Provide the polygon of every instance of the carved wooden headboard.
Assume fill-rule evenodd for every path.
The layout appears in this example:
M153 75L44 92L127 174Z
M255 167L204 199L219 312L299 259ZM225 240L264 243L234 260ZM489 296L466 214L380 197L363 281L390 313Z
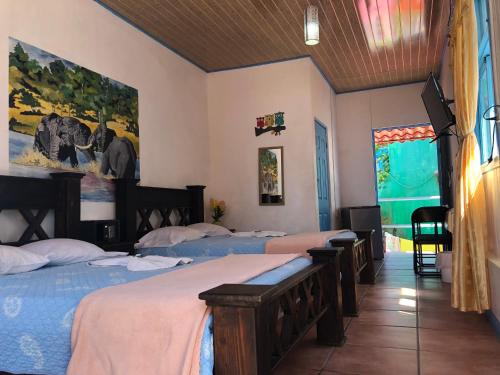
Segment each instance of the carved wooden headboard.
M158 227L177 225L187 225L204 221L204 198L203 193L205 186L197 185L187 186L186 189L179 189L137 186L138 180L128 179L115 179L116 188L115 192L116 202L116 217L120 222L121 227L120 236L121 241L134 242L150 231L155 229L151 219L152 214L155 212L159 214L161 219L159 223ZM172 214L176 214L177 221L172 222Z
M80 234L80 181L84 174L76 173L53 173L49 179L11 176L0 175L0 211L9 210L19 211L26 223L26 227L17 242L11 242L7 244L18 246L33 241L34 237L40 240L50 238L41 225L50 210L54 210L54 237L78 238Z

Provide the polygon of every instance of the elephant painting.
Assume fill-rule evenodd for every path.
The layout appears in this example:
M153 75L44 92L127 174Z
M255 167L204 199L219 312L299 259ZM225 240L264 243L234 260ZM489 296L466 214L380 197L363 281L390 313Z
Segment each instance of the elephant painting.
M78 167L78 161L75 146L88 144L91 135L91 131L89 127L76 119L71 117L62 117L54 113L43 117L35 132L33 149L40 152L50 160L57 160L63 162L69 158L72 167ZM88 160L95 160L95 155L93 149L82 150Z
M106 174L110 171L113 176L117 178L135 178L136 163L137 157L133 144L128 138L122 137L114 137L113 139L104 152L102 156L101 165L101 173Z
M118 137L116 133L113 129L109 129L105 124L101 124L89 138L89 143L85 146L75 146L81 150L94 150L97 152L102 152L101 166L100 169L101 173L105 175L110 172L115 178L134 178L136 169L137 155L132 143L127 137Z
M118 137L115 131L109 128L103 123L92 133L89 127L72 117L63 117L53 113L42 118L36 129L33 148L51 160L65 161L69 158L72 167L77 168L78 164L76 149L83 153L89 161L96 161L96 152L101 153L100 164L100 172L105 175L109 173L117 178L134 178L137 160L137 154L131 141L125 137Z

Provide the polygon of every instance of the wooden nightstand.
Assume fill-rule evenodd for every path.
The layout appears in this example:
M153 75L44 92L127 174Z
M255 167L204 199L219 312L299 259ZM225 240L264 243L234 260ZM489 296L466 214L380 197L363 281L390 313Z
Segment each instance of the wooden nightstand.
M134 254L134 243L129 241L120 241L120 222L117 220L92 220L88 221L81 221L80 234L80 239L94 244L106 251L128 252L130 254Z

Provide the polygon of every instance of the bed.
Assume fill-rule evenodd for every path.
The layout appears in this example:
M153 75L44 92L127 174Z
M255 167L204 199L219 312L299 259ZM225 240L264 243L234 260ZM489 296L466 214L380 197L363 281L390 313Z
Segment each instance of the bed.
M186 190L138 186L136 180L116 180L117 187L116 198L116 212L123 228L121 241L135 243L144 235L156 227L193 224L204 221L204 205L203 194L204 186L188 186ZM365 284L375 284L372 239L374 230L339 233L322 247L335 247L344 249L341 258L343 314L347 316L359 316L359 306L358 283ZM182 243L169 248L142 249L141 253L171 256L223 256L231 253L240 254L265 253L265 245L269 238L243 238L226 236L206 238ZM152 218L156 212L161 219L154 225ZM171 220L177 214L177 223Z
M204 331L204 342L211 342L213 333L213 351L207 356L201 356L205 362L202 368L214 368L217 374L268 374L303 335L316 323L319 342L328 345L342 345L345 339L343 325L340 286L340 256L342 249L320 249L310 249L312 261L301 258L255 278L244 284L225 284L201 293L199 297L212 307L211 324ZM2 337L0 344L0 374L18 373L51 374L61 373L70 356L69 338L74 311L83 296L106 286L122 284L153 276L154 272L128 272L121 267L92 268L82 262L73 265L45 268L23 274L0 277L1 301L2 308L0 322ZM80 202L80 174L60 173L47 180L21 177L0 176L0 210L18 210L27 222L27 226L20 239L10 245L19 245L32 241L34 236L39 240L50 237L40 225L50 210L54 210L54 237L79 238ZM146 188L142 203L153 198L160 210L179 209L185 223L202 220L203 214L199 209L203 194L199 188L175 190L166 201L155 196L154 189ZM203 263L211 258L197 258L194 263ZM118 183L117 194L123 193ZM149 207L142 212L146 217ZM116 207L118 212L125 207Z

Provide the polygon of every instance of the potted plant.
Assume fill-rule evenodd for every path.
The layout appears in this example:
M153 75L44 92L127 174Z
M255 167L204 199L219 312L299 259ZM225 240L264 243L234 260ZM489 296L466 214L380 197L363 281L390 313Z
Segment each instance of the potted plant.
M213 224L221 225L220 219L223 217L226 207L225 206L225 202L222 200L210 199L210 204L212 211Z

